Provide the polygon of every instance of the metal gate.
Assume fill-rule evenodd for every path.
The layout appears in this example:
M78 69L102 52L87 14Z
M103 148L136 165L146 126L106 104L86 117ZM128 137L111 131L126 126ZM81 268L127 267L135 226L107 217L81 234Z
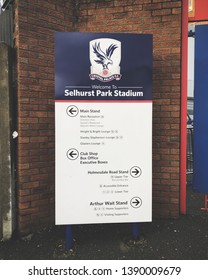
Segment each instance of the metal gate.
M192 124L187 124L187 163L186 171L187 177L187 185L191 185L192 187L193 177L193 141L194 129Z
M3 4L3 7L0 7L0 42L4 42L8 44L9 46L13 47L13 12L12 5L7 5ZM7 2L12 2L10 1L4 1Z

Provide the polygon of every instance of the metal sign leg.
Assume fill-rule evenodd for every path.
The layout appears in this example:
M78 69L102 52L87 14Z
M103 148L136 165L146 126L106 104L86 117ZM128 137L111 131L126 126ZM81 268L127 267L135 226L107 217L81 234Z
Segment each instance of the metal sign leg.
M72 237L72 227L71 225L67 225L66 228L66 250L68 250L72 249L73 238Z
M139 236L139 223L133 223L133 229L132 227L133 232L133 236L134 240L137 240Z

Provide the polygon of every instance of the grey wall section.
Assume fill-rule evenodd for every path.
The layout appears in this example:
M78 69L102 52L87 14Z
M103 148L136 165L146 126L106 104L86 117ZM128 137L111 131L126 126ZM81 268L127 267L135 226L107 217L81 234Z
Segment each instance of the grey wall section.
M8 46L4 43L0 43L0 231L0 238L6 239L10 238L14 229L14 178L13 174L14 170L13 166L12 147L12 128L11 91L11 77L10 54L10 50Z

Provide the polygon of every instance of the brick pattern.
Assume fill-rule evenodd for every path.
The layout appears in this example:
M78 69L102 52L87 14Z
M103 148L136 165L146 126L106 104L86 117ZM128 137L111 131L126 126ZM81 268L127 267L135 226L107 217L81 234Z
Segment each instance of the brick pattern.
M25 234L41 225L54 223L54 182L55 178L54 161L54 136L55 132L54 123L54 31L71 31L73 23L72 16L72 6L70 1L16 1L15 14L15 45L17 52L17 70L18 92L18 184L17 194L18 198L18 225L20 234Z
M35 1L23 0L15 2L15 46L17 50L18 109L18 130L19 134L18 143L18 209L19 233L25 234L38 226L54 222L54 31L107 32L152 33L154 38L153 87L154 106L153 119L153 217L170 217L177 218L179 214L179 180L180 110L180 98L181 12L182 0L103 0Z
M180 106L181 48L181 27L182 1L158 0L128 0L100 1L90 0L88 1L77 1L76 11L79 17L76 17L76 27L77 31L93 32L111 32L148 33L153 34L153 96L154 100L153 107L153 217L166 217L177 218L179 215L179 200L180 148Z

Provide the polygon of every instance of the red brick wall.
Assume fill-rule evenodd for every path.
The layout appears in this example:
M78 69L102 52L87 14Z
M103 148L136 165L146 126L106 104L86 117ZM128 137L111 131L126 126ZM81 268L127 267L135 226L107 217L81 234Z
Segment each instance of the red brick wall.
M54 223L54 77L54 31L111 32L152 33L154 40L154 56L153 95L154 99L153 126L153 217L178 217L179 213L179 156L180 134L180 70L181 40L181 1L159 0L118 0L42 1L16 0L15 19L15 46L17 50L18 109L18 184L17 188L18 200L18 217L19 233L24 234L41 225Z
M15 46L17 50L17 70L18 92L18 163L17 167L18 177L17 193L18 223L19 232L22 234L29 232L40 225L54 223L54 132L54 31L71 31L73 23L72 16L72 6L70 1L34 1L25 0L16 2L15 17Z
M179 213L179 173L180 164L179 160L180 132L180 87L181 63L180 59L181 53L181 13L182 1L158 0L112 0L100 1L93 0L89 1L78 1L77 9L76 30L88 32L119 32L142 33L149 33L153 34L153 47L154 51L153 58L153 96L154 100L153 117L153 217L178 217Z

